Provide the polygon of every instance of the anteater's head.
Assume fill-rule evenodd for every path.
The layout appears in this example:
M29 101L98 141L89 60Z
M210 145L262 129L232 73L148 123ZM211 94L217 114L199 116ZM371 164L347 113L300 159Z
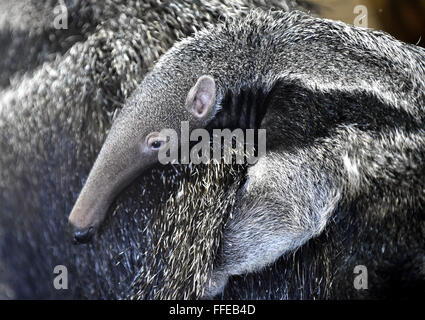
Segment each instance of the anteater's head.
M181 131L181 125L182 121L188 121L191 129L204 127L214 115L216 100L216 82L212 76L204 75L185 77L163 71L160 66L158 70L154 70L149 74L131 96L114 122L103 146L90 172L86 182L68 218L73 231L73 238L75 243L83 243L89 241L105 217L109 207L117 194L141 173L159 161L159 156L164 150L171 149L180 143ZM176 138L170 135L170 129L177 133Z

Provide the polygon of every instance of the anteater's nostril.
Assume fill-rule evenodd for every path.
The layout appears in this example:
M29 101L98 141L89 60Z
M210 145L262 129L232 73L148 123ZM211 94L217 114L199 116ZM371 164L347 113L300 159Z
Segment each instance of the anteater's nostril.
M73 243L76 244L81 244L89 242L92 238L94 234L94 226L93 228L92 226L87 229L83 230L75 230L73 236Z

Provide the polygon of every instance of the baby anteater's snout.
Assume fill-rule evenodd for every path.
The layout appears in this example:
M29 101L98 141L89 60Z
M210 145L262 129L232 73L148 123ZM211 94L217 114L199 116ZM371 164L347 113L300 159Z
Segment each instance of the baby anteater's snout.
M90 228L83 229L73 228L72 233L72 240L74 244L82 244L90 242L95 232L95 228L92 226L88 227Z

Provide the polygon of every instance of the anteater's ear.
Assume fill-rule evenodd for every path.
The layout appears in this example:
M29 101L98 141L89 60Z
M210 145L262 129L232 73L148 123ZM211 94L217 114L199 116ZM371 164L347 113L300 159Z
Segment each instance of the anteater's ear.
M194 86L190 90L187 97L186 101L186 105L189 111L193 114L199 119L203 119L209 115L214 107L216 99L216 85L214 79L208 75L204 75L199 78Z

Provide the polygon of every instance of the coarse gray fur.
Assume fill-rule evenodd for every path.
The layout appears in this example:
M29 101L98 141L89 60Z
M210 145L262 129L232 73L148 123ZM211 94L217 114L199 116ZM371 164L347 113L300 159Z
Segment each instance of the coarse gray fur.
M105 178L104 174L114 172L110 167L118 164L120 173L134 163L133 145L138 146L148 134L166 128L178 129L182 121L190 121L192 128L205 127L222 113L233 113L222 104L226 95L238 96L242 90L263 91L272 101L260 107L268 108L260 126L268 131L268 153L247 171L247 181L240 191L235 211L225 227L221 256L212 273L205 296L212 297L222 292L229 276L256 271L272 263L285 253L296 250L307 241L321 233L338 208L350 205L353 200L373 189L377 183L384 190L383 201L395 194L407 200L399 204L395 197L390 210L399 210L400 214L422 208L424 197L423 175L424 165L420 155L424 150L424 93L425 51L418 47L401 43L385 34L312 17L300 12L275 12L253 11L248 17L229 19L223 24L197 33L173 46L159 61L128 100L112 128L80 197L90 197L101 203L110 193L102 193L101 187L112 177ZM215 95L212 110L201 120L189 113L191 95L206 74L216 82L203 85L215 88L210 93ZM387 215L385 201L374 215ZM313 91L317 100L310 100L310 107L303 99L303 95L310 96ZM88 209L83 202L76 210L83 216ZM399 190L402 180L410 183L408 190ZM285 99L295 102L296 108L284 103ZM305 64L310 60L316 63Z
M182 38L210 23L215 23L229 15L247 15L248 9L258 7L284 9L292 8L296 1L237 1L116 1L87 2L85 1L65 1L69 12L69 30L52 29L51 10L57 3L52 1L41 4L37 1L3 1L1 20L2 53L1 74L3 89L0 94L0 286L1 298L122 298L131 296L133 278L137 272L143 273L149 264L150 238L155 231L147 228L158 205L166 200L170 191L187 180L173 168L153 170L136 181L117 200L112 209L114 216L96 243L83 247L70 246L66 228L67 217L110 127L112 117L154 63L178 38ZM62 263L68 267L71 285L69 290L59 291L52 288L52 273L54 266ZM154 293L145 292L147 297L154 297ZM195 275L199 270L191 270ZM198 297L188 292L190 297Z
M114 105L113 98L123 97L121 81L108 88L109 60L100 64L102 76L86 79L81 76L81 66L94 58L78 51L86 46L79 44L66 63L43 67L45 74L25 80L27 85L9 89L3 97L8 112L2 113L2 169L16 164L16 170L2 170L1 222L9 231L2 230L1 267L7 271L1 275L2 293L7 296L49 296L49 274L55 264L65 263L73 266L71 273L78 284L69 294L74 297L187 298L211 297L222 290L230 274L229 284L222 293L222 298L338 298L381 297L423 294L424 276L423 160L424 156L421 108L423 104L423 50L398 42L386 35L314 18L296 12L287 15L253 13L247 20L231 22L186 40L163 59L168 59L181 49L203 39L207 46L214 44L209 40L230 28L229 39L242 45L245 40L274 41L272 37L239 36L244 29L260 33L274 25L286 57L278 63L286 67L282 80L265 88L275 89L263 125L275 139L269 140L271 152L248 172L247 180L238 197L218 197L211 211L206 210L202 220L189 220L193 213L171 203L162 213L174 215L168 225L164 216L155 216L146 206L154 207L165 198L156 191L172 189L176 180L166 181L158 168L136 181L129 190L121 194L111 210L114 214L95 243L82 247L70 247L63 232L65 216L69 211L103 139L109 120L102 119L103 107ZM202 177L193 180L177 176L177 186L190 188L182 203L193 205L193 200L220 194L220 190L205 194L199 186ZM352 266L365 263L370 271L371 290L358 292L352 288ZM71 135L57 125L67 123L66 116L55 112L58 102L64 110L69 91L75 104L88 112L69 110L79 122L69 121ZM198 237L190 251L178 247L185 256L182 262L193 260L190 270L174 256L167 261L172 248L182 239L183 245L200 233L205 239ZM225 221L223 238L217 251L204 261L197 254L206 242L208 248L218 248L214 242L221 239L220 230L210 230L208 220L217 228ZM221 223L220 205L233 207L232 200L237 200L236 209ZM182 102L200 74L192 74L193 79L182 89L178 97ZM60 76L64 79L56 86L50 80L67 64L74 67ZM111 53L102 41L92 44L89 37L87 46L104 49L108 58ZM158 242L166 252L151 251L152 239L168 238ZM152 286L149 281L165 269L167 273ZM99 85L99 96L93 95L93 90L85 91L94 83ZM297 247L316 234L295 252L288 252L271 264L280 254ZM200 222L201 227L188 229L184 222ZM190 274L191 287L177 276ZM215 77L225 74L217 64ZM168 78L170 87L181 82ZM34 104L40 108L40 112L31 114ZM68 75L75 75L66 89ZM235 70L248 70L239 64ZM137 273L136 281L127 281ZM174 287L166 287L169 279ZM53 290L53 296L62 294Z

